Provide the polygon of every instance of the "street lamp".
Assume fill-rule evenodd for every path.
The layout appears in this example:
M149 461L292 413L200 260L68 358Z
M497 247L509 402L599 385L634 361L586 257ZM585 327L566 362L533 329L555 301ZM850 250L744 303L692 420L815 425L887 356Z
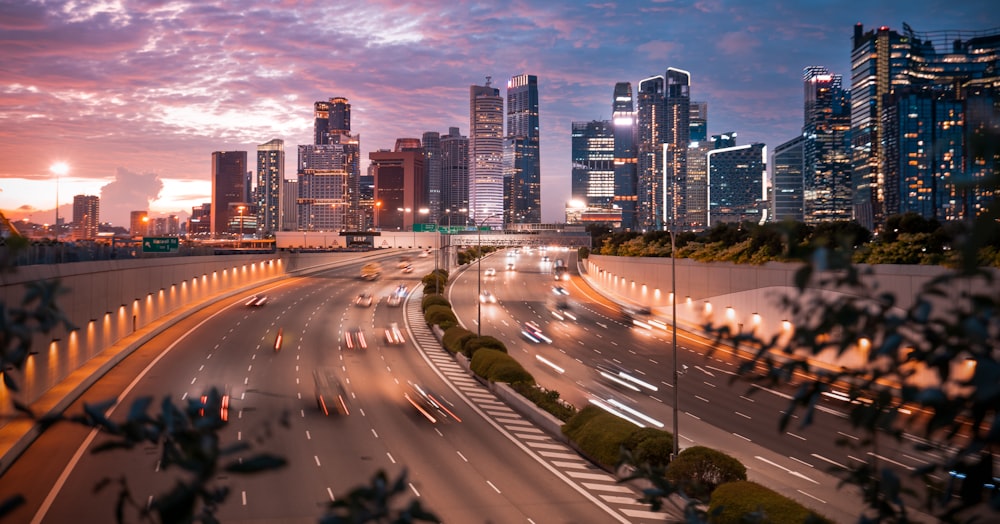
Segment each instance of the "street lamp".
M477 336L481 336L481 320L482 292L481 285L482 277L481 262L483 257L481 249L481 229L485 222L491 218L498 216L498 213L494 213L484 218L477 226L477 254L478 258L477 263L477 274L478 272L477 287L478 292L476 297L477 303Z
M415 225L416 221L414 216L414 223L412 227L413 231L413 247L415 248L417 247L416 240L416 229ZM429 214L430 211L429 208L421 208L417 210L417 214L418 213L425 216Z
M678 420L679 416L679 395L678 391L680 374L678 369L677 330L677 314L676 263L676 245L675 241L677 216L676 201L676 178L671 175L670 180L671 207L669 229L671 244L671 291L672 313L672 332L673 390L673 459L679 455L679 441L680 441ZM663 144L663 165L666 166L667 154L667 144Z
M246 206L240 205L237 207L239 215L239 229L238 240L242 242L243 232L243 224L244 226L243 217L243 212Z
M380 218L380 213L383 205L382 201L375 201L375 220L374 218L375 226L375 230L379 232Z

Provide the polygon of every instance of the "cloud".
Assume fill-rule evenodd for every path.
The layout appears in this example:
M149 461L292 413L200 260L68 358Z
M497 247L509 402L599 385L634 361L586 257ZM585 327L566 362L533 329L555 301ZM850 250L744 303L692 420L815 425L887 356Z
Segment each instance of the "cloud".
M144 211L148 210L150 202L156 200L159 196L164 184L156 173L136 173L120 166L116 172L114 180L102 186L100 194L100 212L102 221L108 221L118 224L128 224L130 211Z

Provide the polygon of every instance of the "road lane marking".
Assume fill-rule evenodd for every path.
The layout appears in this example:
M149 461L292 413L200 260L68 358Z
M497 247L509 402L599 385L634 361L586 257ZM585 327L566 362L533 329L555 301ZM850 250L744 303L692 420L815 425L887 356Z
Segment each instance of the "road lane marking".
M486 480L487 484L495 490L498 494L502 493L490 480Z

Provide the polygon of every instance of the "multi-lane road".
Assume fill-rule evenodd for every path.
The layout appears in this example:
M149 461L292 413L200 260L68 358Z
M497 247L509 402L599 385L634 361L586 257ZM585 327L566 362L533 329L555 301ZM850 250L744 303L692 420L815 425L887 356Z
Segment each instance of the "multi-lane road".
M91 401L121 396L120 406L111 417L122 417L136 397L168 397L180 404L214 386L229 394L229 422L223 433L224 443L249 442L255 450L279 453L289 461L285 469L253 476L219 475L218 483L229 487L232 493L217 515L225 522L316 522L328 502L367 482L376 471L385 470L393 478L405 469L408 473L407 498L417 498L446 522L619 522L660 520L633 501L637 494L569 452L497 401L484 387L466 378L461 390L443 379L450 364L432 365L426 351L416 349L404 313L420 309L411 301L392 307L386 298L404 285L410 291L431 268L430 259L419 259L412 274L390 269L380 281L360 281L358 263L307 277L291 279L260 291L269 298L263 306L248 307L244 296L210 308L170 329L109 374L80 401ZM104 479L127 479L132 501L141 508L172 487L172 473L162 472L156 447L94 454L90 452L103 438L76 426L61 425L45 433L0 480L4 493L23 493L28 501L11 520L41 522L112 521L118 490L115 482L95 494L94 487ZM342 384L348 415L322 413L315 400L313 370L321 370ZM414 384L435 396L442 410L420 403ZM573 476L554 469L550 462L573 466ZM355 301L362 292L372 294L372 305ZM391 340L386 331L404 340ZM79 402L69 413L81 410Z
M482 263L483 271L492 268L496 275L481 277L475 266L460 275L450 290L456 311L473 311L462 319L474 327L476 320L475 288L487 289L498 302L481 305L482 333L498 337L544 386L559 391L562 397L578 407L598 402L643 425L672 430L672 343L668 320L624 315L620 306L607 300L575 275L570 281L554 281L552 269L556 259L570 259L570 267L576 266L573 252L522 250L515 257L510 250L489 255ZM908 434L901 444L885 441L877 453L860 442L865 436L852 428L847 419L847 395L833 390L824 400L811 424L805 427L797 417L781 432L778 422L802 377L784 386L758 387L733 379L744 358L730 347L714 347L713 342L686 332L678 332L678 361L683 370L679 383L679 428L681 448L696 444L722 449L740 459L757 479L838 521L855 521L860 511L860 499L854 489L840 488L831 471L875 458L896 468L902 474L941 458L944 451L916 451L913 443L933 444ZM834 444L839 439L858 446L852 449ZM910 416L915 419L926 415L915 410ZM562 300L569 309L558 308Z
M253 521L314 522L327 502L366 482L379 469L394 476L408 470L408 497L417 498L446 522L643 522L661 520L634 502L636 494L524 421L456 367L427 333L413 299L392 306L387 298L403 284L410 293L432 266L432 258L419 258L412 273L402 273L390 259L384 278L373 282L359 280L360 262L289 280L258 291L269 299L260 307L248 307L243 296L215 305L169 329L112 371L68 411L80 412L82 402L122 396L114 417L120 417L134 399L147 395L182 403L216 385L229 395L229 421L222 438L285 456L288 468L254 476L219 476L218 481L233 491L218 514L225 522ZM575 266L574 254L526 252L510 257L502 251L485 258L481 283L478 264L456 272L449 296L464 325L474 330L481 311L483 333L499 337L542 385L557 390L575 406L604 401L639 423L671 429L670 333L654 324L639 327L576 276L565 282L553 281L552 265L557 257ZM831 395L813 426L777 431L777 420L792 390L759 388L751 395L745 383L730 382L741 357L724 347L708 354L709 342L683 333L679 337L679 361L687 367L679 387L681 446L701 444L726 450L744 462L756 477L838 521L854 521L859 505L857 494L841 490L826 470L869 458L867 450L848 451L832 445L832 436L859 440L843 419L844 402ZM127 479L135 505L143 506L172 485L172 476L153 474L160 468L156 448L93 454L88 451L102 439L86 429L63 424L45 433L0 479L0 493L24 493L28 502L10 517L15 521L56 522L111 519L117 493L114 484L95 494L93 488L102 478ZM313 371L321 370L342 384L348 415L325 415L316 405ZM900 447L880 451L880 458L907 469L930 459ZM444 409L440 411L419 401L414 385L432 393ZM478 303L477 289L488 290L497 302ZM355 301L362 292L372 295L372 305ZM530 321L544 335L531 337ZM556 296L552 287L561 286L568 295Z

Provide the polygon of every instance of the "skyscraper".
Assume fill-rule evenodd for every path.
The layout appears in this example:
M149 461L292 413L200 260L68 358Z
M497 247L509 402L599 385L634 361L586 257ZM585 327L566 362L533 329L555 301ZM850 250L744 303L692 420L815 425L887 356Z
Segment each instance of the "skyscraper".
M230 227L236 217L232 215L233 206L248 205L247 198L247 151L217 151L212 153L212 191L211 232L213 236L225 235L236 232Z
M971 218L983 211L996 196L981 184L992 173L995 159L986 159L970 145L985 129L995 128L997 112L995 108L1000 96L995 80L1000 64L1000 34L996 31L939 31L918 33L905 24L901 34L884 26L866 33L860 23L854 29L852 56L852 141L855 217L866 227L880 227L888 215L911 211L942 220Z
M584 204L590 208L610 208L615 199L615 150L614 133L611 121L599 120L587 122L572 122L571 145L572 162L571 181L571 198Z
M286 179L282 181L282 188L280 196L280 231L294 231L298 230L298 181L295 179Z
M831 74L825 67L811 66L803 69L804 98L803 153L804 157L803 178L803 218L806 223L813 224L834 220L850 220L852 216L852 169L851 165L849 93L843 89L841 75Z
M508 172L505 176L505 195L507 223L541 223L539 136L539 109L537 77L533 75L522 74L509 79L507 86L507 122L506 145L511 161Z
M340 231L353 228L349 217L353 209L350 191L352 167L357 164L357 149L355 144L330 143L319 145L298 145L298 217L297 222L300 230Z
M360 136L351 134L350 114L351 106L347 98L333 97L326 101L314 102L314 145L328 145L337 144L343 146L340 153L343 157L341 161L347 174L346 195L342 198L347 202L346 209L340 210L344 221L343 229L358 229L363 221L364 211L360 207ZM304 186L300 183L300 192ZM300 220L300 226L304 225Z
M442 170L441 147L441 138L438 132L429 131L422 134L421 144L423 149L426 187L426 193L425 200L429 213L425 220L429 223L438 223L442 212L441 201Z
M280 213L282 184L284 180L284 164L285 158L282 139L274 139L266 143L257 146L257 166L256 199L258 210L257 222L258 226L258 233L262 235L280 230Z
M96 238L99 224L99 197L91 195L75 195L73 202L73 238L76 240L92 240Z
M737 223L749 220L757 222L765 218L768 207L767 203L766 147L759 143L712 150L708 154L708 227L724 222L729 223Z
M450 127L448 134L441 137L440 145L441 151L441 209L448 217L448 223L458 225L467 225L469 213L469 170L470 166L469 149L469 139L461 135L458 127Z
M470 85L469 187L469 210L471 217L477 225L481 223L493 228L502 228L504 216L504 193L503 152L504 146L503 123L503 100L498 89L491 86L491 78L487 77L485 86Z
M613 96L612 117L614 144L614 198L613 205L621 209L621 227L625 230L634 230L636 226L637 180L636 118L631 84L627 82L620 82L615 85Z
M675 226L680 229L690 229L686 221L687 151L690 141L690 72L669 67L664 75L648 78L640 82L638 97L639 180L638 187L640 227L652 229L664 229L669 226Z
M785 220L804 221L803 208L804 137L800 135L774 148L771 159L772 184L771 191L771 220L775 222Z

